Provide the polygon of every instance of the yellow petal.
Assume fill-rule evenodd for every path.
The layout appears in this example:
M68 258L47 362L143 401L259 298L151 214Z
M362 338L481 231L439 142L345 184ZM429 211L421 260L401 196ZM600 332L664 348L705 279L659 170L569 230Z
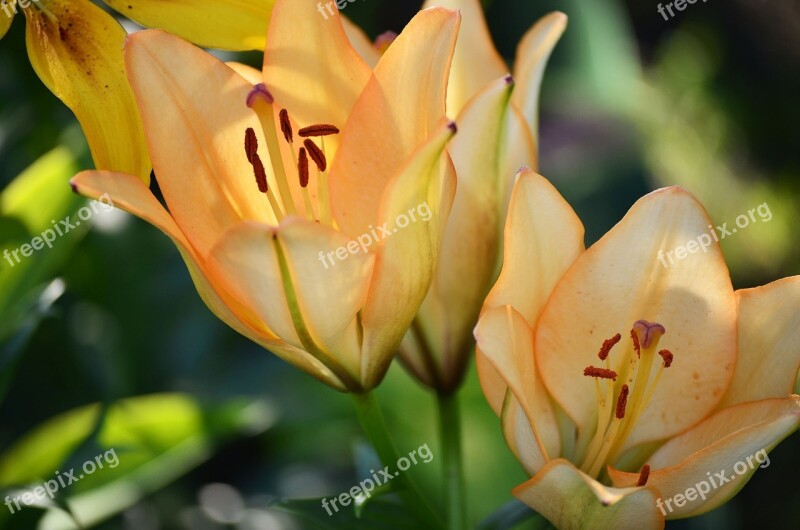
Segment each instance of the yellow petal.
M650 488L626 488L622 489L606 487L580 471L566 460L558 459L547 464L536 476L513 490L513 495L541 514L560 530L612 529L619 530L639 530L660 529L664 528L664 517L656 507L657 493Z
M0 16L0 39L2 39L8 31L13 21L14 11L14 7L10 2L6 0L0 1L0 6L4 12Z
M475 337L481 354L486 357L511 390L527 416L527 429L535 429L531 434L536 443L532 449L527 452L526 467L533 474L549 460L559 456L560 439L558 429L549 398L540 377L536 372L533 347L533 331L523 317L509 305L484 311L475 330ZM518 437L516 429L512 429L511 436Z
M277 106L287 109L294 120L302 127L319 123L331 124L343 129L348 117L371 74L371 69L361 58L351 44L345 32L337 9L333 8L334 14L325 19L318 9L325 6L317 0L289 0L277 2L273 10L264 59L264 82L275 98ZM339 136L328 136L325 141L329 161L338 150Z
M378 233L375 269L362 319L364 328L362 370L362 378L369 389L380 382L427 291L436 268L441 242L455 191L455 171L444 147L455 132L454 124L444 124L432 135L432 139L418 150L403 169L388 185L380 207L379 221L375 224L389 233L381 233L375 228L365 231L363 235Z
M528 417L515 395L509 392L504 401L500 417L503 434L507 444L516 458L528 473L532 475L539 471L546 463L535 437ZM548 457L553 458L549 452ZM558 453L553 453L554 457Z
M126 174L96 171L80 173L70 181L77 193L96 199L106 196L114 205L143 219L163 231L174 243L183 257L197 290L203 300L216 316L239 333L268 349L283 359L339 390L344 390L343 384L332 372L309 354L278 339L256 314L240 303L221 287L221 283L212 276L206 263L194 250L171 217L142 182L135 177Z
M364 31L345 16L341 15L339 17L342 23L344 30L348 37L349 41L364 61L370 68L374 68L381 58L381 54L364 32Z
M354 379L343 367L340 359L333 359L316 344L310 335L302 313L298 306L298 284L289 267L283 245L279 241L276 228L267 225L249 222L241 224L226 232L210 253L208 267L216 279L235 300L253 313L282 340L294 348L307 352L334 374L337 381L336 387L355 388Z
M125 75L122 50L126 32L111 16L87 0L41 0L22 10L27 20L26 39L28 53L32 66L44 84L73 111L86 135L95 165L98 169L119 171L135 175L149 183L150 165L142 125L133 95Z
M495 48L479 0L427 0L422 8L438 6L461 11L462 18L461 38L457 41L447 91L447 116L457 116L471 99L486 87L492 81L508 73L508 67Z
M686 432L672 439L658 450L648 461L652 469L647 484L660 491L664 512L668 518L688 517L707 512L721 505L740 490L758 468L769 466L768 452L800 426L800 396L794 395L788 398L764 400L737 405L723 410ZM636 482L638 475L609 469L614 485L630 485Z
M626 337L635 322L641 319L662 324L667 330L658 347L671 350L676 360L664 373L648 407L644 411L628 439L627 446L672 436L697 423L711 412L721 399L732 377L736 358L736 305L730 278L720 249L707 232L711 221L704 209L690 194L679 188L665 188L652 193L639 200L614 228L581 256L558 283L540 317L535 342L536 359L547 388L580 428L592 430L598 407L593 379L582 376L584 368L597 362L596 354L604 340L619 333ZM703 235L708 237L707 253L697 251L670 265L664 253L665 267L659 258L659 251L669 252ZM629 338L610 353L611 367L619 373L631 346Z
M501 181L513 179L513 174L505 175L501 173L502 136L511 89L510 79L502 78L492 84L471 102L459 118L460 134L456 135L448 148L456 168L458 182L453 209L449 218L442 246L437 273L417 317L426 326L428 346L431 351L439 389L454 388L460 383L473 342L471 333L496 269L499 257L501 226L499 199L500 190L505 188Z
M758 288L736 291L739 308L739 354L733 380L720 405L722 407L744 402L772 398L784 397L792 392L800 364L800 299L800 275L780 280Z
M126 50L127 67L144 121L156 176L172 216L199 253L205 255L225 231L246 219L274 224L275 220L265 196L258 191L252 169L244 151L244 132L250 126L258 133L261 129L255 114L248 109L245 102L252 85L214 57L176 37L156 30L135 33L129 38ZM259 152L269 168L265 148Z
M360 372L361 352L357 316L365 302L375 259L375 255L368 246L362 246L329 227L298 218L287 218L278 229L278 239L282 247L303 320L315 344L342 365L358 380Z
M584 250L583 238L584 228L574 211L553 186L543 177L526 168L520 171L512 195L505 230L504 264L498 280L485 301L485 307L511 306L521 314L532 328L536 325L540 313L556 284L566 271Z
M514 93L513 102L521 111L527 121L538 146L538 122L539 100L541 85L547 63L552 52L566 28L568 19L565 14L558 12L553 12L544 17L533 26L525 35L518 46L514 75L519 87Z
M444 115L446 83L460 18L457 13L441 8L433 8L419 13L410 22L382 57L347 123L342 138L342 145L331 170L331 203L337 221L342 230L354 237L367 232L370 225L378 225L378 210L386 185L407 162L409 156L435 132Z
M102 0L108 5L126 17L131 19L146 27L164 30L203 47L231 50L264 50L268 24L272 6L275 0L174 0L166 2L162 0Z
M479 345L476 346L475 357L477 371L481 388L488 403L497 416L501 416L503 405L508 390L508 386L498 370L494 368L493 364L489 360L481 351Z
M224 63L229 67L246 80L254 85L262 82L263 76L261 71L248 65L241 63L232 61Z

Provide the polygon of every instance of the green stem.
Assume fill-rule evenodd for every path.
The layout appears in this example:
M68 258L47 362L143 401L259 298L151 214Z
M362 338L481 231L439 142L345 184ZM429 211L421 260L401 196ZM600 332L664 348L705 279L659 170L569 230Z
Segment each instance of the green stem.
M397 451L388 431L383 414L375 397L372 392L357 394L352 394L358 418L364 432L376 451L382 463L391 470L395 470L399 459ZM432 528L442 528L442 522L416 486L409 473L397 470L392 482L395 490L409 509L422 521L429 522Z
M444 476L444 495L447 506L447 529L452 530L461 530L466 528L465 491L464 485L461 438L460 415L456 393L438 394L440 425L440 435L442 444Z

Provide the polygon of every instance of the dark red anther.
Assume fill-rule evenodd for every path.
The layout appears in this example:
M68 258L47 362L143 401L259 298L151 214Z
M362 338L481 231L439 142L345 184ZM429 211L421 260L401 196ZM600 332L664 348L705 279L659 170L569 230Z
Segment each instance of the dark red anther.
M336 126L328 124L317 124L302 128L298 132L299 136L304 137L317 137L337 134L341 131Z
M618 375L614 370L589 366L584 369L584 376L600 378L605 379L610 379L615 381Z
M664 349L664 350L659 351L659 354L662 358L664 362L663 366L668 369L671 365L673 361L673 354L668 350Z
M319 171L323 172L327 170L327 160L323 151L310 139L306 139L304 142L304 145L308 152L309 157L313 160L319 170Z
M289 143L293 143L293 131L291 123L287 109L282 109L279 114L281 130L284 136L285 140Z
M248 161L252 163L253 157L257 152L258 146L258 141L255 132L253 128L247 128L246 130L244 147Z
M609 353L614 346L621 340L621 334L619 333L610 339L605 340L598 354L599 359L604 361L608 357Z
M627 384L623 384L620 394L618 398L616 410L616 418L620 419L624 418L626 409L629 392L629 388Z
M309 166L308 159L305 148L300 148L299 153L298 167L299 179L300 184L302 188L307 188L309 181Z

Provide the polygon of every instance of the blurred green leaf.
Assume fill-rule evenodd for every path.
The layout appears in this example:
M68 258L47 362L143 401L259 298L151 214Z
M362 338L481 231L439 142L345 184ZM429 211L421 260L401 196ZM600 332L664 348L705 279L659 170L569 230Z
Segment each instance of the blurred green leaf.
M190 396L179 394L159 394L123 400L104 408L99 404L82 407L51 419L20 440L0 458L0 486L7 489L39 485L59 475L68 482L65 472L70 472L78 479L75 483L59 489L57 497L83 525L94 524L133 505L146 495L163 487L203 462L212 455L214 446L233 435L260 431L272 424L272 411L256 402L232 402L208 412ZM49 508L39 528L54 529L76 528L74 521L62 510L55 509L47 497L41 507ZM0 527L10 516L10 512L0 511ZM18 496L21 492L7 491L5 495Z
M45 247L26 258L18 252L19 263L13 255L24 244L30 244L34 237L40 237L44 231L53 228L53 224L72 215L85 201L70 191L68 181L79 169L75 154L65 148L57 148L45 155L18 176L0 195L0 290L0 343L7 339L14 330L21 326L26 314L34 307L38 298L34 290L55 276L70 255L89 225L84 224L56 239L51 248Z

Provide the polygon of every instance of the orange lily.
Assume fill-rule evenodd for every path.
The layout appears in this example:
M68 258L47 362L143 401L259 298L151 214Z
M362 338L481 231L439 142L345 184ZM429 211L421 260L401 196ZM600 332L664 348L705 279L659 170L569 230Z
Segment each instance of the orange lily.
M547 180L527 169L521 172L513 192L505 236L505 261L501 275L487 299L476 329L479 373L485 395L502 422L506 441L532 478L512 493L562 529L595 528L647 529L664 527L664 519L698 516L722 504L741 488L759 466L738 464L770 450L800 426L800 396L792 394L800 363L800 276L790 277L759 288L734 291L719 245L714 242L666 268L658 259L659 251L678 247L707 232L712 220L691 194L677 187L658 190L639 200L617 226L590 248L584 251L582 222ZM718 480L700 496L697 486L720 472L736 480Z
M74 112L87 138L96 168L132 173L148 183L151 169L143 128L132 92L125 76L122 50L127 33L114 18L89 0L31 0L23 2L0 0L0 40L4 37L16 15L24 15L26 22L26 43L31 64L43 83ZM203 46L234 50L263 49L268 19L273 0L220 0L210 1L182 0L166 2L155 0L104 0L106 4L125 16L146 26L161 28Z
M425 7L436 5L459 10L464 18L463 36L456 45L447 91L447 115L455 117L461 132L449 145L448 150L456 168L458 183L455 201L444 238L439 266L431 287L412 327L403 342L401 350L404 363L420 381L443 392L455 391L463 378L474 343L471 331L475 325L483 302L498 272L501 258L502 224L506 214L514 175L520 166L537 166L537 122L539 91L547 60L566 27L567 17L562 13L551 13L534 25L520 42L513 79L509 74L510 70L495 49L479 0L427 0Z
M94 198L107 192L115 204L153 224L171 237L187 263L200 295L216 315L236 330L338 390L362 392L380 383L427 289L436 264L441 236L454 196L455 176L444 148L456 129L444 116L445 87L459 22L458 13L443 9L426 10L414 18L372 71L350 44L337 16L324 20L316 11L316 0L279 0L274 7L266 44L263 80L241 65L228 66L178 38L152 29L130 36L125 50L127 71L141 114L156 174L169 211L165 210L140 180L128 174L91 171L79 174L71 181L77 192ZM431 212L427 221L401 226L397 218L424 203ZM374 233L377 226L391 233L362 251L350 250L359 236Z

